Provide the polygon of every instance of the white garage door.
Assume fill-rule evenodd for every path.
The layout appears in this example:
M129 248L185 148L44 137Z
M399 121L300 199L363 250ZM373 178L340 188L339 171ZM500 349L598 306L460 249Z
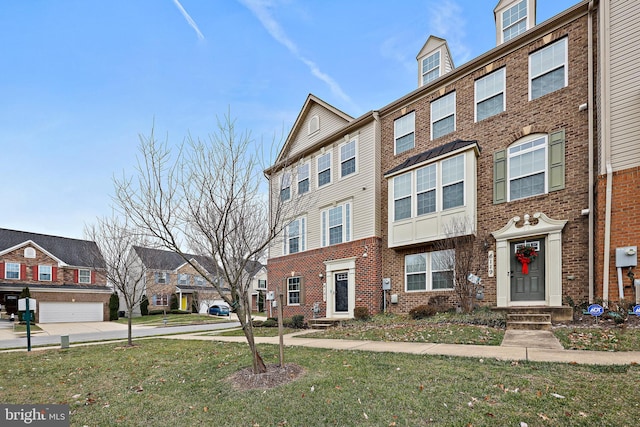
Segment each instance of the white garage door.
M92 302L76 302L72 303L66 302L39 302L39 319L40 323L82 322L99 321L103 321L103 304Z

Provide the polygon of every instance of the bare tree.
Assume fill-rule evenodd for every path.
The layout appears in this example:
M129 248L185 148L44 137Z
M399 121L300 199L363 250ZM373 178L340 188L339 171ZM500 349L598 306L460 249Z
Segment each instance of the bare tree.
M153 130L149 137L140 137L140 153L136 177L115 179L115 198L121 211L138 227L160 241L164 247L179 254L216 288L222 297L236 312L253 356L253 369L255 373L265 372L266 368L256 348L251 320L250 299L251 277L245 271L248 263L257 261L267 247L281 232L284 226L283 218L292 218L292 210L299 209L299 204L272 202L272 212L269 216L269 202L274 198L261 193L260 188L263 181L261 157L256 151L248 132L236 133L235 122L227 115L223 121L217 120L218 131L205 142L189 137L176 153L172 153L167 144L156 141ZM210 276L198 263L194 263L184 251L185 246L198 255L209 257L219 263L219 270ZM222 280L212 280L215 276Z
M486 251L482 242L473 233L475 229L473 222L469 217L452 219L445 227L446 238L437 242L434 246L436 250L443 251L439 257L440 269L445 270L451 274L450 278L453 282L457 302L461 310L466 313L473 311L477 300L477 296L482 290L482 286L479 280L486 261Z
M146 292L144 276L145 272L137 258L131 253L133 246L148 246L149 242L141 233L135 232L126 218L120 219L114 215L110 217L99 218L96 225L85 226L84 234L88 239L96 242L97 246L105 261L107 282L113 287L124 302L128 320L128 345L132 346L132 315L135 308L139 306ZM85 254L93 258L95 254Z

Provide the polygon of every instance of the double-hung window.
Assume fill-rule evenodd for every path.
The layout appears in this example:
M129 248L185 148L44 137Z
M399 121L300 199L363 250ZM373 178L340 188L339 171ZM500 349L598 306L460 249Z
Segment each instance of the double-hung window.
M567 86L568 82L567 61L567 39L564 38L544 48L532 53L529 57L529 99L532 100Z
M52 281L52 267L49 265L39 265L38 268L38 280L41 281Z
M345 177L356 172L356 149L357 151L356 143L355 139L349 142L344 144L340 146L340 150L341 178Z
M506 107L505 94L505 68L502 68L492 73L475 81L475 101L476 107L475 111L476 119L476 123L487 118L505 111Z
M5 264L5 279L20 279L20 264L18 263L9 263L9 262Z
M194 278L194 284L197 286L204 286L206 283L205 278L199 275L195 275Z
M157 294L152 296L152 301L153 305L158 306L166 306L170 305L168 303L169 299L167 294Z
M300 296L301 298L301 281L300 277L288 277L287 280L287 305L299 305L301 301Z
M286 227L285 234L285 246L284 250L285 254L292 254L304 251L306 250L306 217L302 217L294 220Z
M422 59L422 86L434 80L440 76L440 51L438 51Z
M412 196L412 173L405 173L405 174L395 177L393 182L394 192L394 220L396 221L412 217L411 216Z
M410 112L394 121L394 130L395 152L396 155L411 149L415 147L415 112Z
M523 0L502 13L502 27L503 43L526 31L527 9L527 0Z
M545 193L546 185L547 155L547 135L539 135L533 139L528 139L524 142L511 146L508 150L508 162L509 190L510 200L519 199Z
M156 272L155 275L155 283L158 284L167 284L168 282L168 273L166 272Z
M309 190L310 166L309 162L305 163L305 164L298 166L297 170L298 190L298 195L306 194Z
M266 290L267 288L267 281L264 279L258 279L257 288L257 289Z
M290 199L291 197L291 173L289 172L284 172L281 179L281 188L280 197L281 201L285 201Z
M326 209L321 212L322 239L322 246L326 246L338 244L345 242L351 241L351 203L349 202L337 206Z
M405 256L405 288L407 292L418 291L447 290L454 288L453 278L455 255L454 250L444 250L427 253L408 255Z
M331 183L331 152L328 152L318 157L317 161L318 181L318 187Z
M178 284L181 285L189 285L190 279L190 275L181 273L182 274L178 274Z
M416 171L416 190L417 214L418 216L434 212L436 211L436 163L428 166L421 168Z
M442 161L442 208L443 210L464 205L464 155L459 155Z
M78 272L78 282L82 284L90 284L91 282L91 271L87 269L80 269Z
M431 103L431 140L441 137L456 130L455 116L456 110L455 106L456 100L456 92L452 92L436 100Z

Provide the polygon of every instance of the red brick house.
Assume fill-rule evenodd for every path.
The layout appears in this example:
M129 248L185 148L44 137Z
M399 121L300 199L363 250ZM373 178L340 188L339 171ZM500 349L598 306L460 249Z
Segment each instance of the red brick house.
M0 301L3 317L18 312L18 297L25 287L29 287L31 298L37 300L36 323L101 321L109 319L109 309L108 304L112 289L106 285L105 264L95 242L6 229L0 229Z
M483 261L476 275L482 280L481 303L499 307L535 306L560 309L566 296L578 301L588 299L589 233L589 112L582 106L589 103L588 78L590 57L596 40L588 34L590 15L588 2L583 2L534 27L535 1L502 1L495 10L499 46L431 81L379 110L382 132L382 174L383 272L391 281L391 312L405 312L439 294L453 299L453 275L442 259L455 256L451 249L442 249L442 243L451 237L451 224L458 224L454 234L474 236L476 248L475 256ZM534 247L538 256L524 270L516 255L523 247ZM522 24L519 29L511 28L515 19Z

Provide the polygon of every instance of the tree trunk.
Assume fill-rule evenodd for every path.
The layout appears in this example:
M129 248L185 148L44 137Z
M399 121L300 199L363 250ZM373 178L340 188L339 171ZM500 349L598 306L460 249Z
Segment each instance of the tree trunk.
M130 308L127 313L128 319L128 346L132 346L132 311L134 311Z
M265 373L267 370L263 360L258 351L255 343L252 324L251 320L249 316L247 321L247 314L245 302L240 301L237 310L237 314L252 354L253 364L253 370L254 374Z

